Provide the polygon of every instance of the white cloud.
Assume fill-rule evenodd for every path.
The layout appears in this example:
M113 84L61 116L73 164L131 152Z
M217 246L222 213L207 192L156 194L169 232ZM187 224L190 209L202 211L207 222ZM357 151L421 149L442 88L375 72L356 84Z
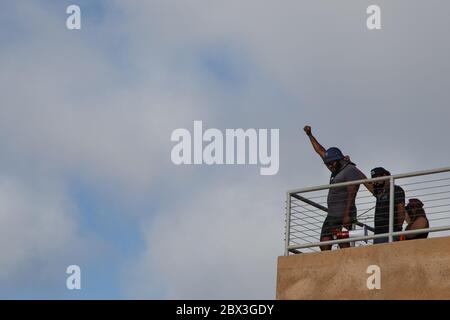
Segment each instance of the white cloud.
M162 292L164 298L181 299L274 299L277 257L283 253L283 205L278 196L283 194L278 180L258 178L238 181L222 180L198 191L196 195L185 202L179 201L172 207L158 214L156 218L150 220L142 230L146 237L148 249L126 278L125 287L131 297L148 298L158 298ZM262 185L261 181L271 181L270 186Z
M0 55L2 99L0 110L0 158L2 169L12 180L1 181L5 222L2 226L10 236L21 234L14 242L19 250L6 250L2 262L17 273L32 260L62 255L66 247L48 240L60 236L62 244L71 243L79 224L71 218L71 200L63 188L40 189L35 181L56 180L65 186L70 175L86 180L98 189L116 188L108 195L122 201L136 195L154 200L158 208L141 212L147 249L141 258L129 261L130 269L124 270L127 290L133 296L204 298L273 297L275 290L275 258L281 251L284 191L291 188L324 183L328 175L299 129L309 121L324 144L341 146L366 173L372 166L385 165L394 173L445 165L449 155L446 147L449 92L448 68L448 42L435 40L434 33L444 37L448 30L445 7L439 10L442 19L419 15L427 6L413 7L414 15L428 22L412 27L400 3L380 2L381 8L388 8L382 33L370 34L365 29L365 5L358 0L346 4L317 1L306 4L299 1L179 1L108 2L107 12L98 26L86 20L80 33L66 31L64 21L65 11L49 10L31 3L10 5L21 19L14 22L16 37L2 44ZM193 120L201 120L209 127L280 127L281 161L280 174L274 179L231 179L257 174L256 169L176 167L170 162L170 134L173 129L191 126ZM212 80L198 62L198 56L209 49L229 51L246 77L245 86L237 93ZM62 231L50 230L25 236L22 230L30 230L32 222L39 226L50 225ZM123 51L118 57L114 51L114 44ZM31 240L39 250L30 250ZM33 207L35 199L44 199Z
M86 239L79 237L84 234L79 232L75 215L76 211L70 200L65 197L64 193L58 190L58 186L46 181L31 185L29 180L25 182L12 177L1 175L0 182L0 263L2 267L0 271L0 282L2 286L15 284L16 290L27 283L33 283L37 287L41 286L44 293L50 288L54 289L60 287L64 283L65 261L77 261L81 263L90 255L82 251ZM96 243L91 243L93 251L95 249ZM60 283L55 282L58 275Z
M138 83L123 82L118 67L106 59L108 52L91 42L92 38L67 31L56 12L41 7L36 3L25 6L21 4L7 6L2 15L19 14L23 18L12 23L18 35L10 42L4 43L0 55L2 98L0 110L0 159L4 176L0 179L2 247L0 281L5 297L24 296L30 283L40 286L42 290L30 293L42 297L60 297L66 263L73 263L71 257L80 262L91 251L97 259L107 259L112 249L95 236L95 227L88 226L89 230L82 230L82 215L98 213L79 211L69 187L73 178L86 182L94 189L104 191L117 202L124 202L126 208L133 207L133 197L142 200L153 187L156 191L160 183L184 178L184 173L171 177L167 170L173 166L170 162L170 134L173 129L188 124L200 114L202 119L208 119L205 109L211 96L201 94L188 82L182 84L180 90L148 78ZM173 79L178 76L172 73L168 78ZM103 245L103 251L95 249ZM149 213L143 210L142 215Z

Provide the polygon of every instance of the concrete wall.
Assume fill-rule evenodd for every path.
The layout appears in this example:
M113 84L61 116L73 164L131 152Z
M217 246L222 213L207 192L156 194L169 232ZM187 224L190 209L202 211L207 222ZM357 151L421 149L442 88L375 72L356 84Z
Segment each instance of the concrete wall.
M450 299L450 237L415 240L353 248L335 250L327 252L301 254L278 258L277 288L276 299ZM367 281L371 274L366 273L369 265L379 265L381 272L381 289L368 290Z

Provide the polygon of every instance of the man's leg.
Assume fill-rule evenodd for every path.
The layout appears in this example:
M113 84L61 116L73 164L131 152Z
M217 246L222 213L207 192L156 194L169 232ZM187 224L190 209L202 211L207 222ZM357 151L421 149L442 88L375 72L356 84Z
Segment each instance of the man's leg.
M374 224L375 229L374 234L379 235L377 234L382 234L390 232L389 231L389 218L387 217L381 216L383 217L377 216L375 218L375 226ZM377 238L373 239L373 244L379 244L386 243L390 242L388 237L384 237L382 238Z
M321 232L320 240L321 242L326 241L328 241L332 240L332 229L333 227L332 218L333 217L327 216L323 224ZM320 247L321 251L328 251L332 249L332 245L321 245Z
M347 248L351 247L351 243L349 242L345 243L340 243L339 246L341 249L346 248ZM350 229L353 230L354 228L354 224L356 221L356 215L354 215L353 217L352 215L351 221L351 225Z
M332 249L332 245L321 245L320 247L321 251L328 251ZM324 241L329 241L333 239L329 237L323 237L319 240Z
M387 243L389 242L389 238L388 237L384 237L382 238L377 238L373 239L373 244L378 244ZM381 234L386 232L379 232L378 234ZM376 234L378 233L374 233Z

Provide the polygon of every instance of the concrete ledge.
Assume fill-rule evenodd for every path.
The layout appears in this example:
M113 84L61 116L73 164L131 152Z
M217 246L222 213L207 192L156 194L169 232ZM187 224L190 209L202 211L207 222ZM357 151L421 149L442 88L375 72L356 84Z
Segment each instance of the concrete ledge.
M276 299L450 299L450 237L436 238L415 240L330 251L326 252L301 254L278 258L277 286ZM367 280L371 274L366 273L369 265L378 265L381 270L381 289L368 289Z

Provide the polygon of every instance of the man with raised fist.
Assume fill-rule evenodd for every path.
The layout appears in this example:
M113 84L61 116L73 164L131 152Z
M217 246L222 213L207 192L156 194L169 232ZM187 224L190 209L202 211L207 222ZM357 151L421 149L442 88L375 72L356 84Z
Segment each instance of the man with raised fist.
M356 216L357 210L355 202L356 195L360 186L356 184L343 187L330 188L327 199L328 210L328 214L323 224L321 232L320 241L327 241L332 240L334 230L341 230L344 226L348 231L356 220ZM348 156L344 156L342 152L337 148L333 147L326 149L321 145L313 135L310 126L305 126L304 131L309 138L313 148L323 161L327 168L331 171L330 184L366 179L366 177L355 165ZM327 250L331 250L332 245L320 245L322 251ZM351 245L348 243L341 243L339 248L345 248Z

